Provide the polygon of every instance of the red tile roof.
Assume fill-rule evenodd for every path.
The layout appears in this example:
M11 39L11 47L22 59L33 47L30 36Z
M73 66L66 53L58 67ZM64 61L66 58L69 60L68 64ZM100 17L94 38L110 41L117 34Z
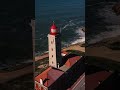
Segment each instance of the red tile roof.
M35 81L40 82L40 78L41 79L43 80L44 84L43 82L44 86L48 87L61 76L64 72L54 68L50 67L43 72L37 76L35 77ZM44 82L45 78L46 80L46 82Z
M44 80L43 81L43 85L47 87L48 87L54 83L63 73L64 75L64 71L59 70L61 69L52 68L54 67L50 67L43 72L37 76L35 77L35 81L39 82L40 84L40 79ZM74 56L76 57L69 58L65 64L68 68L69 68L79 60L80 60L81 57L79 56Z
M87 75L85 79L86 79L86 90L94 90L97 86L98 88L99 83L100 85L99 81L103 81L109 77L112 73L110 72L105 71L101 71L96 73L88 75Z
M75 64L78 60L80 60L81 57L79 56L74 56L76 57L69 58L65 64L66 66L70 67Z

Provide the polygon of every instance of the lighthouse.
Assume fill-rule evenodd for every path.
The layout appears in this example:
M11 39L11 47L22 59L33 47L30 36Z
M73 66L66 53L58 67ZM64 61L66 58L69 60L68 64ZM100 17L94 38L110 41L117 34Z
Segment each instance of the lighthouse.
M57 27L53 21L52 27L51 25L50 29L50 33L48 35L48 41L49 55L49 66L56 67L54 68L59 68L59 65L61 65L61 45L60 32L59 32Z

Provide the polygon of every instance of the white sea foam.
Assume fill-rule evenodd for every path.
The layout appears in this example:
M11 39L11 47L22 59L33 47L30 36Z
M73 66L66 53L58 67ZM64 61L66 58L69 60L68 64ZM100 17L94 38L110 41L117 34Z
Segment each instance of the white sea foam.
M62 46L62 47L66 47L72 44L80 43L81 42L85 42L85 33L86 32L82 31L82 27L81 27L75 30L76 35L77 34L74 41L68 42L62 42L64 41L61 42ZM39 51L35 53L35 57L36 56L43 54L44 52L48 52L46 51ZM76 38L77 38L77 39L76 40Z
M79 26L81 22L82 24L86 22L84 20L80 21L79 21L78 17L77 19L75 19L68 21L66 25L65 25L61 28L63 32L64 31L69 30L68 27L70 28L74 27L78 28L75 30L76 36L75 35L74 40L70 42L62 42L62 45L67 46L71 45L69 44L74 44L82 42L85 42L85 33L86 32L82 31L82 27L78 26L78 24Z
M69 30L69 27L72 31L73 29L73 27L78 29L74 30L76 34L74 38L73 36L73 41L70 41L69 43L69 39L68 37L68 41L63 41L61 42L62 46L62 47L66 47L72 44L81 43L79 42L84 42L85 40L85 34L81 29L83 28L79 26L81 23L84 23L84 21L80 21L78 18L76 19L65 22L66 24L62 27L61 28L62 32L63 31ZM44 34L40 34L40 37L37 39L36 37L36 40L40 41L38 40L41 40L42 45L41 43L40 47L45 48L47 47L44 47L46 43L47 39L47 35L45 32ZM36 51L35 56L40 55L45 52L45 50L43 51Z
M67 29L66 28L79 25L85 23L85 21L83 20L79 21L79 18L75 19L74 19L67 22L67 24L66 24L60 29L64 30L62 29L66 30L64 29L69 30Z
M62 29L65 29L69 26L74 26L76 24L71 21L73 20L69 21L65 26L64 25Z
M80 42L85 42L85 32L81 29L83 28L78 28L75 33L76 33L78 38L75 40L71 42L71 44L82 43Z

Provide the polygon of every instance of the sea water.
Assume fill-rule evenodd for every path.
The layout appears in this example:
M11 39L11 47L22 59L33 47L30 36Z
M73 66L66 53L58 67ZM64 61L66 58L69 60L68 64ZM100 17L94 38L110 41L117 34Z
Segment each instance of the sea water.
M52 25L52 21L54 21L57 26L60 31L61 29L61 35L62 33L61 40L62 38L61 44L62 42L62 47L69 46L67 45L74 44L80 42L86 41L85 40L85 34L81 29L85 24L85 0L36 0L35 5L35 18L36 22L35 37L35 50L37 55L43 53L43 52L48 50L48 45L47 36L50 31L50 26Z

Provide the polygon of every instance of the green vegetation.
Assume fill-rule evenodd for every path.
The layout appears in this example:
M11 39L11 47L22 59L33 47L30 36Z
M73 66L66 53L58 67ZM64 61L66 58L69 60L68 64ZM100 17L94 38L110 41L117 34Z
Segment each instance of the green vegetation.
M98 66L107 70L118 71L120 72L120 62L116 62L112 60L107 59L99 57L87 56L86 57L86 63L92 65Z

